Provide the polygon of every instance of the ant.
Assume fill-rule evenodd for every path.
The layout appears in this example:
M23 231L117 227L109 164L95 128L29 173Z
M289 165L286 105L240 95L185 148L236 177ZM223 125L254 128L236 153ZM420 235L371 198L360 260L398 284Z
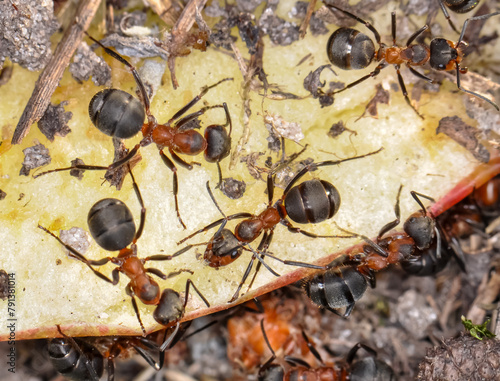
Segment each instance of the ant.
M229 302L232 302L237 299L240 291L249 274L256 258L275 275L279 276L264 263L263 259L256 255L258 253L269 256L285 264L289 265L321 269L325 267L292 261L284 261L266 252L272 241L275 227L280 223L286 226L291 233L299 233L312 238L349 238L353 236L323 235L318 235L307 231L293 225L288 219L300 224L312 223L316 224L331 218L335 215L340 206L340 194L333 184L323 180L316 179L305 181L298 185L295 185L305 174L320 167L336 165L348 161L367 157L379 153L383 148L379 150L363 155L335 161L331 160L308 164L295 175L286 187L281 197L274 202L274 171L269 172L267 179L268 207L258 215L244 212L226 216L219 207L207 183L207 188L210 196L223 217L186 237L177 244L183 243L196 235L221 225L217 232L210 241L206 249L214 255L215 259L220 259L218 248L225 247L224 253L234 254L225 260L225 264L231 263L242 253L237 250L240 246L247 246L254 241L263 233L263 235L256 252L255 251L235 294ZM244 219L234 228L234 234L230 234L226 231L221 235L227 222L234 219ZM216 267L218 263L213 261L211 266ZM214 242L217 250L214 254Z
M157 268L145 268L144 264L148 261L159 261L168 260L187 251L190 247L184 248L172 255L157 255L149 256L140 260L137 255L137 247L136 243L142 234L145 222L146 210L140 191L129 165L133 187L141 207L141 217L139 227L137 231L130 209L120 200L109 198L98 201L90 210L88 216L88 223L90 232L97 244L107 251L120 251L117 257L105 257L99 260L89 260L76 250L63 242L60 238L46 228L40 225L37 226L53 237L70 252L69 256L86 264L96 276L114 285L118 284L120 271L130 279L125 291L131 298L132 304L144 336L147 335L141 319L135 296L145 304L158 306L153 315L161 325L181 318L188 299L190 284L195 289L206 305L211 306L189 278L186 283L185 299L182 304L178 293L170 289L165 289L161 295L158 283L147 273L153 274L164 280L168 277ZM106 264L111 262L119 266L112 271L112 279L95 270L93 266L101 266ZM176 303L175 313L168 311L169 303ZM167 293L171 298L164 297Z
M410 192L412 196L422 209L410 215L403 225L404 233L395 233L385 237L383 236L400 223L400 210L399 203L402 186L400 186L394 208L396 219L382 227L375 242L365 236L339 228L344 232L364 240L365 244L355 247L326 266L324 271L312 275L302 281L302 286L312 302L338 315L346 318L350 315L356 303L364 294L369 283L373 289L376 285L375 272L383 269L392 264L400 263L405 271L411 274L421 276L434 274L443 269L452 255L447 240L444 236L443 230L435 218L428 213L419 196L434 201L429 197L414 191ZM345 308L343 313L338 312L341 308Z
M323 366L317 368L313 368L305 361L299 358L285 356L284 360L294 368L286 371L281 365L274 363L276 359L276 355L270 344L265 331L263 318L260 323L263 336L266 343L271 352L271 357L259 370L257 380L262 381L303 380L337 380L342 381L362 379L365 380L371 379L384 380L395 380L395 375L393 369L383 361L376 359L376 351L370 347L362 343L358 343L353 346L348 353L343 363L326 366L317 350L316 350L303 330L302 335L310 351ZM362 347L371 356L360 361L354 361L356 354Z
M351 13L332 5L326 4L329 9L339 11L359 22L364 24L373 34L380 49L376 50L372 40L366 35L352 28L340 28L331 35L327 44L327 54L332 64L344 70L355 70L367 68L375 58L379 63L372 72L347 85L342 89L332 93L335 94L353 87L369 78L377 76L381 70L389 65L393 65L397 73L398 81L406 101L419 117L423 118L410 101L403 78L400 72L400 66L405 63L411 73L423 80L433 83L432 79L417 71L414 67L421 66L429 62L432 69L440 71L448 71L456 69L457 83L458 89L464 92L486 101L498 110L498 105L482 95L463 88L460 82L460 74L467 73L467 68L460 65L464 55L464 51L468 44L463 39L469 21L482 20L500 14L499 12L469 18L464 22L461 34L457 42L439 38L432 39L429 47L423 44L412 44L422 33L428 29L428 25L423 26L409 37L405 47L398 46L396 42L396 17L395 12L391 13L392 36L393 44L389 47L382 43L379 32L368 22Z
M440 6L442 11L450 26L456 33L460 33L452 21L446 9L447 6L451 11L461 14L467 13L475 9L478 4L479 6L480 0L437 0Z
M108 381L114 380L115 370L114 362L117 357L131 348L141 356L151 367L157 371L163 368L164 362L164 351L159 348L156 342L150 334L148 337L135 336L127 337L115 337L99 339L98 345L106 347L105 353L101 353L98 349L87 340L73 338L63 333L59 325L57 325L57 329L62 337L49 340L47 349L50 360L56 371L63 375L68 379L77 381L88 380L98 381L102 376L104 372L104 357L107 361L107 369ZM167 340L171 342L177 342L185 332L184 328L179 335L176 329ZM156 361L151 354L152 351L158 352L160 360ZM174 345L171 345L167 348L169 349ZM165 337L167 333L165 329Z
M124 91L112 88L102 90L94 95L89 105L89 113L91 121L100 131L109 136L124 139L132 138L141 130L144 138L122 158L107 166L99 166L79 164L74 164L70 167L51 170L37 174L34 178L50 173L77 169L86 170L114 170L129 162L137 153L140 148L155 143L159 149L160 156L165 164L173 173L173 189L176 213L180 224L187 229L180 215L177 196L178 188L177 168L174 162L190 171L195 163L189 163L183 160L177 153L193 156L203 152L206 161L217 164L219 175L219 186L222 180L220 161L230 154L232 123L227 104L206 106L191 114L184 115L190 109L211 89L226 81L232 81L234 78L225 78L210 86L204 87L200 93L171 117L166 124L159 124L150 111L150 102L144 85L135 67L118 54L87 34L90 39L99 45L111 56L129 68L139 89L141 101ZM207 111L216 108L224 108L227 122L223 125L211 125L206 128L204 136L192 129L185 129L187 123L202 115ZM172 160L162 151L167 147ZM226 130L225 126L229 126L229 135ZM143 122L147 115L147 123Z

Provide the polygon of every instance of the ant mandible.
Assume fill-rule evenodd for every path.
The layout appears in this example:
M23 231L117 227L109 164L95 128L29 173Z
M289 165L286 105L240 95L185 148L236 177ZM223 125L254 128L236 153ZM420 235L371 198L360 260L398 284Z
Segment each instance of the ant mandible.
M118 284L120 272L131 279L125 290L131 298L132 305L145 337L146 332L141 319L135 296L145 304L158 306L155 311L155 319L158 310L159 323L166 322L164 310L168 308L165 304L172 302L172 298L164 298L163 293L177 294L177 299L181 300L179 296L174 290L165 289L161 295L158 283L147 273L153 274L162 279L167 279L167 275L155 268L145 268L144 264L148 261L159 261L168 260L187 251L191 247L186 247L171 255L157 255L149 256L143 259L138 258L136 243L142 234L145 222L146 210L141 194L132 172L129 168L134 190L141 206L141 215L139 227L137 231L130 209L120 200L109 198L98 201L90 210L88 216L88 223L90 232L97 244L107 251L120 251L117 257L105 257L99 260L89 260L76 250L63 242L60 238L46 228L40 225L38 227L53 237L70 252L69 256L86 264L94 274L105 281L114 285ZM169 322L181 319L188 299L190 284L195 289L208 307L210 306L208 302L194 285L189 278L186 284L185 300L182 308L175 308L178 312L174 317L171 312L168 316ZM109 262L119 266L112 271L112 280L103 274L95 270L93 266L102 266Z
M125 91L111 88L102 90L94 95L89 105L89 113L91 121L100 131L109 136L124 139L132 138L141 130L144 138L122 158L107 166L99 166L79 164L75 164L70 167L51 170L37 174L34 178L50 173L75 169L88 170L113 170L130 161L137 153L140 147L145 147L152 143L157 145L161 157L166 166L173 172L173 189L176 213L181 225L186 228L179 211L178 200L178 185L177 168L174 162L190 171L195 163L189 163L183 160L177 153L193 156L203 152L206 161L217 164L219 176L219 186L222 180L220 161L230 154L232 123L227 104L206 106L193 113L183 116L190 109L211 89L226 81L230 81L234 78L225 78L210 86L204 87L200 93L171 117L166 124L159 124L150 111L150 102L144 85L135 67L121 56L87 34L89 38L102 47L109 55L128 67L132 74L139 89L140 95L140 101ZM204 114L208 109L223 108L226 116L226 123L222 125L213 125L206 127L204 137L196 130L182 128L189 122ZM167 147L172 160L162 151ZM224 128L229 125L229 135ZM147 123L143 122L147 115Z
M389 47L382 43L379 32L368 22L351 13L333 5L325 4L329 9L339 11L363 24L372 32L379 47L376 51L375 45L369 37L355 29L343 27L335 31L330 37L327 44L327 54L332 64L344 70L356 69L363 69L369 66L374 59L380 62L372 72L347 85L343 89L333 92L334 95L355 86L369 78L377 76L383 68L389 65L393 65L397 73L398 81L406 101L419 117L423 118L410 101L403 78L400 72L400 66L405 63L412 74L431 83L434 81L414 68L429 62L432 69L440 71L448 71L456 69L458 89L464 92L486 101L498 110L498 105L482 95L463 88L460 82L460 74L466 74L467 68L460 66L467 44L463 39L469 21L482 20L500 14L499 12L469 18L464 22L461 34L456 43L442 38L433 38L430 44L430 48L423 44L412 44L428 28L427 24L415 32L408 39L405 47L398 46L396 42L396 17L395 12L391 13L392 38L393 44Z
M288 219L300 224L319 223L331 218L336 214L340 206L340 194L333 184L323 180L314 179L295 185L304 175L312 170L325 166L337 165L344 162L374 155L380 152L383 148L367 154L334 161L329 160L307 165L296 174L286 187L281 197L273 203L274 199L274 171L269 173L267 179L268 206L263 212L256 214L244 212L226 216L218 206L207 184L207 188L214 203L224 217L202 228L181 240L178 244L185 242L196 235L220 225L221 227L210 241L212 252L214 242L225 248L224 252L233 254L232 260L224 264L230 263L238 257L240 253L236 250L242 246L246 246L257 239L264 232L257 249L254 253L241 282L230 302L237 299L240 291L249 274L256 258L269 269L270 269L257 254L269 256L285 264L318 269L324 269L324 267L301 262L282 260L266 252L272 241L275 227L280 223L286 226L290 232L302 234L314 238L352 238L352 236L326 235L318 235L307 231L293 225ZM245 219L237 224L234 230L234 234L226 234L225 239L221 240L223 228L227 222L234 219ZM274 271L270 270L273 274L277 275ZM214 259L218 259L216 254Z

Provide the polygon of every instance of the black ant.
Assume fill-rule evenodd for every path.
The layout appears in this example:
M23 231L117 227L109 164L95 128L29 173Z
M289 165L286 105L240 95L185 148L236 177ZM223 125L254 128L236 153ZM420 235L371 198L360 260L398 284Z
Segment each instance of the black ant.
M302 329L302 335L310 351L323 366L317 368L313 368L305 361L299 358L285 356L284 360L293 367L287 371L280 365L273 362L276 360L276 355L270 344L265 331L263 318L260 323L263 336L266 343L271 352L271 357L259 370L257 380L262 381L303 380L336 380L340 381L355 380L395 380L395 375L393 369L383 361L376 359L376 351L370 347L362 343L358 343L351 348L346 357L343 363L326 366L323 361L319 353L314 347ZM354 361L357 353L362 348L371 356L358 361Z
M450 26L456 33L460 33L452 21L447 11L446 7L452 11L460 14L467 13L475 9L478 4L479 6L480 0L437 0L441 8L443 13L447 20Z
M442 229L434 217L429 214L419 197L433 199L412 190L411 195L422 209L412 214L405 222L403 228L405 233L394 233L384 238L385 234L400 223L400 213L399 202L402 186L399 187L395 208L396 220L385 225L380 231L375 242L365 236L339 228L344 232L363 239L366 243L352 249L326 266L326 270L312 275L302 281L302 285L309 298L316 304L343 317L349 317L356 303L363 295L369 284L373 289L376 284L375 272L383 269L392 264L401 264L405 271L412 274L421 276L434 274L444 268L451 256L451 251ZM343 313L338 312L341 308L345 308Z
M379 153L382 149L363 155L335 161L324 161L307 165L296 174L286 187L281 197L273 203L274 199L274 171L269 173L267 179L268 207L258 215L244 212L226 216L219 207L207 184L207 188L214 203L224 217L202 228L181 240L178 245L200 233L221 225L207 247L213 252L214 242L225 248L224 252L233 254L232 260L227 259L227 264L236 259L241 253L236 250L241 246L245 246L251 243L264 233L256 252L255 251L237 290L230 302L237 299L240 291L249 274L255 259L259 259L273 274L277 276L255 253L269 256L285 264L289 265L323 269L325 267L292 261L284 261L267 253L266 252L272 241L275 227L280 223L286 226L290 232L302 234L314 238L349 238L353 236L323 235L318 235L294 226L287 217L298 224L319 223L331 218L335 215L340 206L340 195L337 189L327 181L314 179L295 185L305 174L320 167L336 165L348 161L363 158ZM234 219L245 219L234 228L234 234L221 235L226 222ZM220 251L216 251L214 259L218 259ZM226 240L231 242L227 244Z
M93 345L87 340L77 338L73 338L63 333L59 325L57 325L57 329L62 337L58 338L50 339L47 347L49 358L56 371L63 375L70 380L79 381L87 380L98 381L102 376L104 372L104 359L106 359L107 365L107 376L108 381L114 380L115 370L114 362L116 358L131 348L136 352L154 369L158 371L163 368L164 362L164 353L165 349L161 350L153 336L144 337L138 336L125 337L121 336L105 338L99 340L100 347L103 346L107 349L102 353ZM185 331L185 328L181 331L175 330L169 337L167 341L171 343L176 342L181 338ZM158 360L157 362L151 353L158 353ZM169 349L173 346L172 344L167 348ZM165 336L168 334L165 329Z
M170 289L165 289L161 295L158 283L147 273L153 274L164 280L168 277L157 268L145 268L144 264L148 261L159 261L168 260L187 251L190 247L185 248L172 255L157 255L149 256L143 259L138 258L136 243L142 234L145 222L146 210L143 200L133 174L129 168L134 190L141 206L141 217L139 229L136 229L132 214L127 206L119 200L109 198L98 201L89 211L88 222L90 232L97 244L107 251L120 251L117 257L106 257L99 260L89 260L72 247L66 244L52 232L40 225L37 226L53 237L70 252L69 256L84 263L100 278L114 285L118 284L120 271L130 279L125 291L131 298L132 304L144 335L146 334L135 298L136 295L144 304L158 306L154 313L155 319L161 324L165 325L182 317L188 298L190 284L195 289L206 305L210 306L208 302L198 290L189 278L186 283L185 301L181 302L178 293ZM119 266L112 271L112 279L95 270L93 266L101 266L111 262ZM174 312L168 310L173 307L168 303L175 303Z
M456 69L458 89L464 92L486 101L498 110L498 105L482 95L463 88L460 82L460 74L467 73L467 68L460 66L467 44L463 39L469 21L482 20L500 14L499 12L469 18L464 22L461 34L457 42L439 38L432 39L429 47L423 44L412 44L428 28L427 24L409 36L405 47L398 46L396 42L396 14L392 11L392 35L393 45L389 47L382 43L379 32L368 22L351 13L332 5L326 4L329 9L339 11L363 24L372 32L379 47L377 51L372 40L366 35L352 28L340 28L331 35L327 44L327 54L332 64L344 70L356 69L363 69L369 66L374 59L380 62L372 72L347 85L342 89L332 93L335 94L353 87L369 78L377 76L383 68L389 65L393 65L397 73L398 81L406 101L419 117L423 118L410 101L403 78L400 72L400 66L405 63L411 73L420 78L432 83L432 79L417 71L414 67L421 66L429 62L432 69L440 71L448 71Z
M180 215L177 196L178 190L177 168L173 161L183 167L191 170L194 163L186 163L177 153L193 156L203 152L206 161L217 164L219 175L219 186L222 180L220 161L229 155L231 143L232 122L226 102L221 105L206 106L193 113L183 116L192 107L211 89L226 81L233 80L233 78L226 78L210 86L204 87L200 93L171 117L166 124L158 124L155 117L151 114L149 98L144 85L135 67L122 57L87 34L89 38L102 47L109 55L127 66L133 75L140 92L140 101L125 91L114 89L104 89L94 95L89 105L89 113L92 123L102 132L109 136L124 139L132 138L141 130L144 138L122 158L107 167L90 165L76 164L66 168L60 168L40 173L34 176L35 178L49 173L76 169L89 170L113 170L123 165L136 155L140 147L155 143L159 149L160 156L166 165L173 173L173 189L176 213L181 225L186 228ZM193 129L183 129L187 123L202 115L208 110L215 108L224 108L227 122L223 125L210 125L205 130L205 137ZM173 162L163 151L167 147ZM224 128L229 125L229 135ZM147 115L147 123L143 122Z

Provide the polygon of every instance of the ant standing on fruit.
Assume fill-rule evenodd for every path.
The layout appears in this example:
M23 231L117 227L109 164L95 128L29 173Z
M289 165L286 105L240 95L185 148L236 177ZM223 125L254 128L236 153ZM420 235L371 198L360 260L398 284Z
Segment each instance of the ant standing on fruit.
M433 38L429 47L423 44L412 44L428 28L427 24L409 36L405 47L398 46L396 42L396 14L392 11L392 35L393 45L389 47L382 43L379 32L368 22L351 13L329 4L325 4L329 9L341 12L366 26L372 32L379 47L376 51L375 45L369 37L355 29L343 27L335 31L330 37L327 44L327 52L330 62L334 65L345 70L356 69L363 69L369 66L374 59L380 62L372 72L347 85L342 89L333 92L334 95L355 86L369 78L377 76L381 70L389 65L393 65L397 73L398 81L406 101L419 117L423 118L410 101L403 78L400 72L400 66L405 63L412 74L431 83L434 81L413 68L429 63L432 69L440 71L448 71L456 69L458 89L483 100L489 103L499 111L499 107L494 102L479 94L463 88L460 82L460 74L466 74L467 68L460 66L467 44L463 39L469 21L482 20L500 14L500 12L470 18L465 21L459 39L455 42L441 38Z
M394 208L396 219L382 227L375 242L365 236L339 228L344 232L363 239L366 243L354 248L344 255L337 258L327 266L326 271L322 271L312 275L302 281L302 285L309 298L316 304L343 317L348 317L352 311L356 302L363 296L369 283L372 288L376 286L375 272L383 269L392 264L400 264L407 273L420 276L432 275L442 270L454 253L448 243L449 239L436 219L428 213L419 196L434 201L428 196L412 191L411 195L422 209L412 214L403 225L404 233L394 233L386 237L383 236L400 223L400 210L399 203L402 186L400 186ZM461 268L463 264L455 253ZM341 308L345 308L343 313L338 312Z
M268 253L267 250L272 241L275 227L280 223L286 226L290 232L302 234L314 238L349 238L353 236L320 235L307 231L293 225L288 219L300 224L319 223L331 218L336 214L340 206L340 195L337 189L329 182L316 179L305 181L298 185L295 185L304 175L312 170L325 166L337 165L344 162L374 155L380 152L382 149L363 155L335 161L331 160L308 164L294 176L285 189L282 196L274 203L274 171L269 173L267 179L268 207L258 215L244 212L226 216L218 206L207 184L208 191L216 206L224 217L202 228L181 240L178 244L183 243L198 234L220 225L222 225L210 241L212 248L214 242L226 248L225 253L239 254L225 265L230 263L238 257L240 253L236 248L247 246L258 238L263 233L262 238L249 264L236 292L230 301L231 302L237 299L240 291L250 272L256 258L269 269L269 268L257 254L269 256L285 264L289 265L319 269L324 269L324 267L301 262L282 260ZM226 234L226 242L221 241L223 229L227 222L234 219L244 219L234 228L234 234ZM228 242L230 245L221 245ZM239 246L234 246L237 241ZM234 249L228 251L228 247ZM275 272L270 270L276 276Z
M194 155L204 152L205 161L217 163L219 174L219 185L222 179L220 161L229 155L231 144L231 137L232 123L227 104L206 106L193 113L183 116L190 109L211 89L223 82L233 80L233 78L226 78L210 86L204 87L200 93L171 117L166 124L158 124L150 109L150 102L144 85L135 67L122 57L87 34L92 40L103 48L108 54L128 67L133 75L140 92L140 101L125 91L114 89L105 89L95 94L89 105L89 114L93 124L102 132L109 136L124 139L131 138L142 130L143 138L126 156L106 167L102 166L75 164L70 167L51 170L35 175L35 178L49 173L76 169L89 170L113 170L123 165L136 155L140 147L145 147L152 143L157 145L162 160L173 173L173 189L176 213L179 221L185 230L186 227L180 215L177 196L178 188L177 168L174 162L183 167L191 170L196 163L188 163L176 154ZM183 128L191 121L213 108L224 108L227 122L223 125L210 125L205 130L205 137L195 130ZM162 151L167 147L172 160ZM224 128L229 125L229 135ZM147 115L147 123L143 122Z
M144 264L148 261L159 261L168 260L187 251L190 247L183 248L173 255L157 255L149 256L143 259L138 259L136 243L142 234L145 222L146 210L143 200L133 174L129 168L134 190L141 206L141 215L140 224L137 230L130 209L120 200L109 198L98 201L89 211L88 222L90 232L97 244L107 251L120 251L117 257L106 257L99 260L89 260L76 250L63 242L60 238L46 228L40 225L37 226L53 237L70 252L69 256L84 263L100 278L114 285L118 284L120 271L130 279L125 291L131 297L132 305L145 337L146 332L141 319L135 296L145 304L158 306L154 313L155 319L164 326L178 320L182 317L189 295L189 287L192 286L207 306L210 306L208 302L198 290L190 279L187 280L184 302L176 291L167 288L161 294L159 285L148 273L153 274L164 280L168 277L157 268L145 268ZM112 279L95 270L93 266L101 266L111 262L119 266L112 271Z

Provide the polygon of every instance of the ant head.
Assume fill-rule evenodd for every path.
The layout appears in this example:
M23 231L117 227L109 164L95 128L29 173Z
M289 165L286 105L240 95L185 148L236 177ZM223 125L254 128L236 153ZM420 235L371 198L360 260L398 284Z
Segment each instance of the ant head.
M457 50L454 46L453 42L442 38L434 38L430 44L430 58L429 62L431 67L436 70L444 71L449 70L455 68L455 62L458 58L458 54Z
M233 260L237 259L241 255L242 251L242 247L240 243L234 234L228 229L222 229L222 231L214 237L210 247L214 255L220 257L229 257Z
M131 211L122 201L112 198L106 198L95 203L90 210L88 216L88 224L90 232L95 241L104 249L108 251L117 251L126 248L134 239L136 232L136 228Z
M416 245L419 250L422 250L427 248L431 245L434 238L434 233L436 224L434 219L426 215L425 211L419 211L412 214L405 222L403 226L404 231L414 240Z
M165 289L162 293L159 303L153 314L154 319L159 323L166 326L175 321L179 319L182 315L184 311L184 303L181 299L180 295L175 291L171 289Z

